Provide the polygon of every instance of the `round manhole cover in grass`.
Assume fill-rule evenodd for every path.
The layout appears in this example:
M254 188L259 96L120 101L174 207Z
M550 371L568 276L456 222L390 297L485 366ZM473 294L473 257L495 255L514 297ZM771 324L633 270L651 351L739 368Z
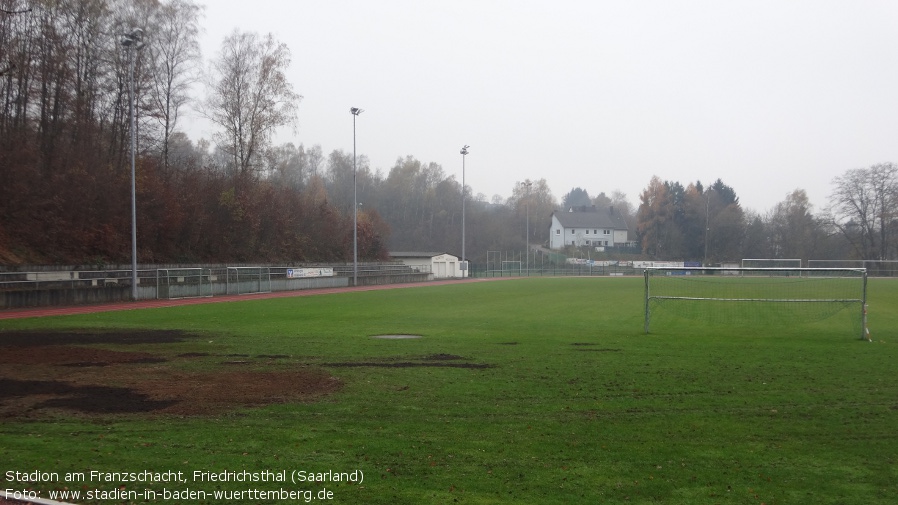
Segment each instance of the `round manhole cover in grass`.
M384 334L382 335L373 335L372 338L383 339L395 339L399 340L404 339L415 339L422 338L422 335L406 334Z

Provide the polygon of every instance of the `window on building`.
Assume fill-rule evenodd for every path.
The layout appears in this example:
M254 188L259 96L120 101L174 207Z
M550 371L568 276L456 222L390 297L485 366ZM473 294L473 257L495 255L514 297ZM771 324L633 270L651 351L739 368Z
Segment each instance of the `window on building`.
M589 235L589 231L588 228L585 232L586 235Z
M603 230L603 231L605 235L609 235L610 234L610 230Z
M556 235L560 235L561 231L561 229L556 229L555 232L556 230Z

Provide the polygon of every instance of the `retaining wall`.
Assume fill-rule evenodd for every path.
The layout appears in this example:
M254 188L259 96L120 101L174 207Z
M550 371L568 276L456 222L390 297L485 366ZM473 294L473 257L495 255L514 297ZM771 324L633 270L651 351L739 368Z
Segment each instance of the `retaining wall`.
M131 289L129 285L90 285L86 283L61 287L39 287L32 289L14 289L0 290L0 310L33 307L66 306L123 302L131 300ZM275 278L270 281L271 291L275 292L314 289L349 287L353 281L351 277L336 276L326 277L295 279ZM424 282L433 280L433 273L412 273L392 274L388 273L383 275L358 276L358 286ZM138 285L138 298L144 299L157 299L157 285ZM211 282L212 296L221 296L227 294L227 283L223 280ZM196 290L174 285L166 286L169 297L176 297L181 293L192 293ZM240 286L239 292L246 292L254 290L253 282L249 281L246 286ZM238 292L236 287L231 286L232 292Z

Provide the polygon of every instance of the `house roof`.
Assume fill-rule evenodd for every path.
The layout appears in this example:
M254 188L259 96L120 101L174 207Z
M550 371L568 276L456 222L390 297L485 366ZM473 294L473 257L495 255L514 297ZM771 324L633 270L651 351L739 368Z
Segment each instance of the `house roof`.
M629 230L623 215L612 207L605 209L598 209L592 207L586 208L572 209L568 211L557 211L552 214L564 228L597 228L623 230Z
M413 252L390 252L389 255L393 258L431 258L445 254L449 254L444 252Z

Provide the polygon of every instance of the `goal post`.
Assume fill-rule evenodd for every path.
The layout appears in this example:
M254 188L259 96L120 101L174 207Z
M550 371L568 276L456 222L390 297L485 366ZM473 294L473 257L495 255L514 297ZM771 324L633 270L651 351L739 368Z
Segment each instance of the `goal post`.
M741 268L802 268L802 260L799 258L784 259L770 258L750 258L741 260Z
M226 267L227 274L226 289L227 294L250 294L267 293L271 292L271 279L269 267Z
M861 338L867 338L866 321L867 271L861 268L699 268L695 267L661 268L645 268L645 294L644 298L645 332L649 333L652 320L669 318L690 319L707 323L746 326L765 324L786 327L820 321L844 312L854 332L859 333Z
M522 276L522 262L518 260L503 260L501 263L502 273L504 276L507 271L511 275L515 274L518 276Z
M169 299L211 297L213 293L211 283L211 270L204 268L166 268L157 270L157 299Z
M808 260L808 267L827 268L866 268L869 277L898 277L898 260Z

